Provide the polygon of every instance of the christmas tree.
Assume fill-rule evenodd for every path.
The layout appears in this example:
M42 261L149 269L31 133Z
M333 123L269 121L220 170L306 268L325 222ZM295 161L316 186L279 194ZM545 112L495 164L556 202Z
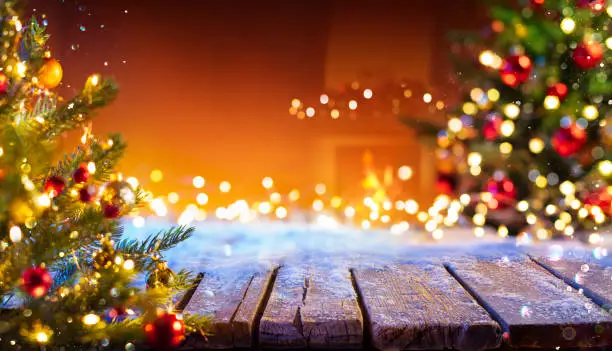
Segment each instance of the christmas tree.
M477 33L454 33L452 49L463 100L449 113L447 125L437 135L439 154L448 159L459 160L455 178L441 179L460 199L465 208L470 209L473 223L478 227L489 223L498 227L500 235L523 231L542 239L558 235L571 236L578 232L595 233L608 223L612 215L610 178L612 174L612 81L608 80L612 72L612 5L603 0L532 0L515 2L499 1L489 6L491 20L485 30ZM591 241L596 242L600 235L594 234Z
M143 242L121 239L120 218L144 202L144 192L112 172L126 147L120 137L96 138L87 127L97 110L111 102L117 94L116 84L97 75L90 76L81 92L70 100L64 100L53 91L62 80L62 66L48 51L46 30L34 18L25 25L18 17L21 1L1 1L0 9L0 146L0 349L66 349L101 346L130 349L129 343L147 342L156 349L167 350L177 346L188 332L201 329L206 320L196 316L182 318L172 308L172 295L193 285L195 278L187 271L173 273L164 262L162 253L190 236L193 228L177 227L151 236ZM58 158L57 139L66 132L83 128L84 133L77 149ZM141 289L136 282L147 274L147 289Z

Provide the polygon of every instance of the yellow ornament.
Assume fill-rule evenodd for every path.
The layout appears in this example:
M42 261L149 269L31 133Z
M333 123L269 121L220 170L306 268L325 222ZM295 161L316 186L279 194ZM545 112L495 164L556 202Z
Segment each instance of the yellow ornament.
M124 181L112 181L103 185L100 191L100 204L104 213L107 218L117 218L126 214L131 211L136 202L136 194L130 184Z
M38 75L38 79L39 83L47 89L52 89L58 86L62 80L63 74L63 70L61 65L56 59L50 58L45 60L45 62L40 70Z

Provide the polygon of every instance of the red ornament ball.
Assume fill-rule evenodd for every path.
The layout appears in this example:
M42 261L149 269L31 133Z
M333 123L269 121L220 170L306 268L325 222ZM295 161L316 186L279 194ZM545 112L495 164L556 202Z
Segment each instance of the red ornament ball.
M558 83L551 86L547 89L547 95L550 96L554 96L558 97L560 101L563 101L566 97L568 93L568 88L565 84L561 83Z
M50 176L46 181L44 185L44 192L48 194L51 198L55 197L61 194L65 187L65 183L63 178L59 176Z
M491 210L500 209L511 207L516 199L517 195L517 191L515 185L510 179L506 178L499 180L492 178L488 180L488 181L485 187L485 192L491 193L492 196L490 200L487 205Z
M604 10L606 7L606 0L578 0L576 4L579 8L588 9L590 9L597 12Z
M500 135L501 126L503 122L501 118L497 116L491 116L487 117L483 124L482 130L484 138L491 141L496 139Z
M45 268L39 267L28 268L23 274L22 277L23 290L31 296L35 298L39 298L43 296L47 293L51 286L53 281L51 276Z
M578 152L583 147L586 142L586 133L584 129L579 127L575 122L568 127L558 129L553 135L551 140L553 148L555 149L560 156L567 157L571 156Z
M454 175L449 174L445 174L439 173L435 184L436 190L438 194L450 195L453 194L456 189L456 180Z
M534 9L538 10L542 8L545 2L545 0L529 0L530 6L533 10Z
M121 212L119 208L119 207L116 206L112 204L106 204L102 206L102 209L105 217L109 219L114 219L119 217Z
M83 183L87 182L90 176L90 175L89 171L86 166L82 165L73 172L73 179L75 183Z
M500 77L503 83L511 87L516 88L522 83L528 80L530 76L532 68L532 62L530 58L525 55L514 55L506 58L503 62L500 71Z
M4 94L7 93L8 89L8 77L2 72L0 72L0 94Z
M583 201L587 207L598 206L606 216L612 216L612 190L609 190L608 187L603 187L602 189L592 192L587 195Z
M82 202L86 203L91 201L95 195L96 194L96 190L95 186L91 185L83 188L79 190L79 200Z
M600 43L591 41L592 42L584 42L578 45L574 51L572 56L573 60L578 67L582 69L590 69L596 67L601 61L604 55L604 51L603 47Z
M165 351L177 348L185 338L184 333L184 325L183 321L178 319L175 314L165 313L158 316L155 321L145 324L144 329L146 336L147 342L154 350Z

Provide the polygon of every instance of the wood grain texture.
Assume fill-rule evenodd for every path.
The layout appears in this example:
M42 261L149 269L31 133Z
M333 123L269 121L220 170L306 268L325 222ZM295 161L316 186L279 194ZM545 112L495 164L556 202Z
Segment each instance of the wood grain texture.
M354 271L354 276L370 321L373 346L379 349L414 350L423 349L436 350L450 348L465 350L480 350L498 347L501 342L501 331L499 326L451 276L442 265L427 263L410 264L373 269L359 269Z
M456 277L490 312L500 323L505 331L504 340L512 346L538 348L592 347L608 345L612 345L612 317L589 299L524 256L510 258L506 257L497 260L472 258L454 258L447 263L448 268Z
M352 287L348 268L329 267L325 268L320 268L315 265L302 265L281 267L260 324L259 335L260 346L266 348L288 348L361 349L363 340L363 324L355 293Z
M582 289L584 295L590 298L605 309L612 313L612 267L600 265L596 262L574 259L552 259L548 257L533 257L535 261L553 274L562 279L570 285L578 289Z
M190 346L196 348L206 348L221 349L239 347L248 347L252 346L253 335L256 313L262 301L267 283L271 275L270 271L248 271L223 270L212 272L206 272L191 299L185 308L185 312L193 314L212 315L212 334L206 341L198 340L192 340Z

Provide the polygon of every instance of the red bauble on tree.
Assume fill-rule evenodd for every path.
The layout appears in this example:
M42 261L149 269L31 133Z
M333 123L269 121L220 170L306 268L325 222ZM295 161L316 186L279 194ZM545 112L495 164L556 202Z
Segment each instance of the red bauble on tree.
M43 296L47 293L51 286L53 281L51 276L45 268L41 267L34 267L28 269L23 273L22 278L22 284L23 290L31 296L35 298L39 298Z
M96 194L96 190L95 186L91 185L89 185L79 190L79 200L82 202L86 203L91 201L95 195Z
M607 186L600 189L590 193L586 196L584 200L584 204L589 208L595 206L599 207L606 216L612 216L612 190L609 190Z
M500 69L500 77L503 83L509 86L516 88L522 83L528 80L530 76L532 68L532 61L528 56L524 55L514 55L508 57L504 60Z
M573 123L569 126L558 129L552 136L552 145L559 155L566 157L572 156L580 150L586 143L586 131L575 123Z
M496 115L491 115L493 116L488 116L485 120L483 124L482 130L484 138L488 140L494 140L498 137L500 133L501 127L503 121L500 117Z
M442 194L449 195L453 194L456 189L456 175L453 174L439 173L437 177L435 186L437 194Z
M606 7L606 0L577 0L577 1L576 5L581 8L590 9L597 12L600 11L604 10Z
M57 196L62 193L65 187L65 182L63 178L59 176L51 176L45 181L44 188L45 193L46 193L52 198Z
M517 191L515 185L511 180L507 178L502 178L501 180L497 180L494 178L490 178L486 184L484 191L489 193L492 195L491 199L487 202L488 207L493 210L497 209L501 209L511 207L514 203L516 199L517 195Z
M2 72L0 72L0 94L5 94L8 90L8 77Z
M603 47L600 43L592 41L584 42L578 45L574 51L572 56L573 60L578 67L582 69L590 69L596 67L601 61L604 55L604 51Z
M183 321L178 319L176 315L168 313L165 313L158 316L153 322L145 324L144 329L148 344L154 349L160 351L165 351L177 348L184 339L184 325Z
M530 6L535 9L540 9L544 5L545 1L546 0L529 0Z
M548 88L547 91L547 95L550 96L556 96L561 101L563 101L566 97L568 93L568 89L566 85L562 83L556 83Z
M73 179L75 183L83 183L87 182L90 176L89 170L88 170L86 165L80 165L73 173Z

